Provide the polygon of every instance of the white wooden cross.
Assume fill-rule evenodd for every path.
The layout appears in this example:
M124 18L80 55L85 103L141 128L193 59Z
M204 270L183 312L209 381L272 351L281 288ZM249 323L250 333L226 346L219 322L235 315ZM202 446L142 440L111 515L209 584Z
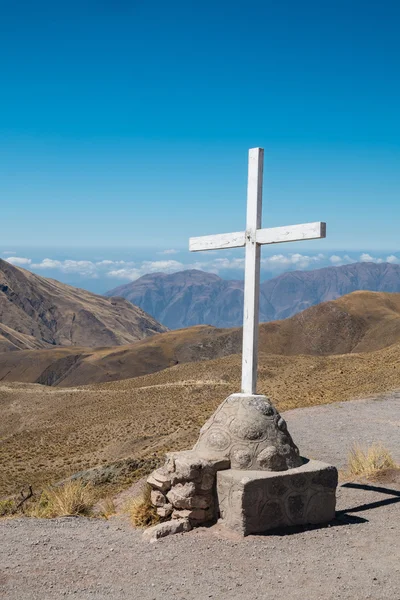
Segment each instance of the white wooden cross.
M322 238L326 237L326 223L320 222L265 229L261 229L263 164L264 150L260 148L249 149L248 187L247 192L247 218L246 231L190 238L189 245L190 251L200 251L241 247L245 246L244 316L243 323L242 370L242 393L255 394L257 383L258 341L259 307L260 265L260 245Z

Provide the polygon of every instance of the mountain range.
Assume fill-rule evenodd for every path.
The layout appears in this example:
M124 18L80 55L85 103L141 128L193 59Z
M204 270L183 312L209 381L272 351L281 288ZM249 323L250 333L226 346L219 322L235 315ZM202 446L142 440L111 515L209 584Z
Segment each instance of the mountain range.
M43 350L24 350L0 353L0 381L34 383L64 387L119 380L147 375L184 363L197 363L241 354L242 329L238 328L223 329L210 326L195 326L190 328L155 335L132 344L115 347L95 348L73 346ZM314 306L288 319L261 324L259 331L259 353L280 356L307 355L319 356L340 355L373 352L400 342L400 294L368 292L355 292L339 299Z
M168 330L151 316L121 297L117 298L104 297L39 276L0 259L0 352L28 349L50 348L56 346L113 346L131 343L156 333Z
M157 273L146 275L130 283L118 287L107 292L106 296L120 296L140 307L170 329L177 329L200 324L207 324L219 327L233 327L242 325L243 313L243 282L236 280L225 280L214 274L196 270L187 270L171 274ZM400 265L385 263L380 264L364 262L336 267L329 267L316 270L287 272L261 284L260 293L260 321L265 322L284 319L322 302L329 301L358 290L365 290L383 292L400 292Z

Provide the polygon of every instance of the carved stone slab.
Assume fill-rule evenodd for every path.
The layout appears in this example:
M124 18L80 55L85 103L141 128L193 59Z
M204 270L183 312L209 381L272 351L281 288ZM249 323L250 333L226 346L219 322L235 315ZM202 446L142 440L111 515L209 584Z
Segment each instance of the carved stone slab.
M282 472L227 470L217 472L217 494L222 523L243 535L255 534L279 527L308 524L318 524L328 522L335 517L336 491L338 477L337 468L318 461L311 460L299 467Z
M302 463L297 446L294 443L287 429L286 423L268 398L262 395L231 394L219 407L201 429L199 439L194 448L197 454L206 458L213 457L227 458L232 469L251 469L275 471L282 471L300 466Z

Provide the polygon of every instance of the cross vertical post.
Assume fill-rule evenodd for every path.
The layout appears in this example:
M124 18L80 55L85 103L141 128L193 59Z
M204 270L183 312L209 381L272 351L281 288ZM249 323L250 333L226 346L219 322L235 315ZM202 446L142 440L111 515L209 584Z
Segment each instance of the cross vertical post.
M247 191L247 216L246 231L211 235L190 238L189 249L194 252L212 250L245 247L244 313L243 324L243 330L242 377L241 392L247 395L256 395L257 377L258 347L259 304L260 284L260 255L261 245L276 244L326 238L326 222L317 222L273 228L261 229L262 205L263 167L264 152L262 148L254 148L249 150L248 184Z
M246 223L244 301L242 358L242 393L255 394L257 383L258 343L259 308L260 276L260 246L256 240L256 232L261 228L262 206L263 164L264 152L262 148L254 148L249 150L248 180L247 195L247 216Z

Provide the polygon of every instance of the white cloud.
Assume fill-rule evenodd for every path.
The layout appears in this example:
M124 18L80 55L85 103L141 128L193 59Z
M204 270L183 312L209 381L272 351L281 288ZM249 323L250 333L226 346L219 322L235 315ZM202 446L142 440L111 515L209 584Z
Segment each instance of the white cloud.
M158 254L167 255L173 255L179 253L179 251L174 249L168 249L158 252Z
M275 255L262 259L261 263L264 267L272 269L282 269L282 268L294 266L301 269L309 267L312 264L316 264L324 260L325 256L322 254L311 256L307 255L303 255L299 253L287 254L289 255L279 254Z
M375 260L370 254L366 253L362 253L360 256L360 261L363 262L374 262Z
M62 262L58 260L54 260L49 258L44 258L40 263L36 263L32 264L32 267L38 269L54 269L61 268L62 266Z
M127 262L123 260L118 261L108 260L103 260L95 263L97 265L101 267L102 266L121 265L128 265L132 266L136 263L132 262Z
M106 274L110 277L130 280L132 281L140 277L145 274L149 273L160 272L158 271L169 273L175 272L193 267L171 259L172 260L156 261L143 261L138 268L126 267L110 271Z
M312 256L304 255L297 253L287 255L279 254L261 259L261 264L263 268L267 268L271 270L281 270L289 267L306 268L313 264L321 263L325 258L324 254L320 254ZM219 270L234 270L244 269L245 262L245 258L235 258L231 259L224 257L211 260L213 261L202 263L196 263L196 265L186 265L185 268L199 268L218 273Z
M215 269L244 269L245 259L243 258L237 258L229 259L225 257L223 258L219 258L215 259L207 264Z
M16 251L6 251L2 252L3 257L4 256L7 256L16 254Z
M92 261L80 260L66 260L62 261L46 258L39 263L35 263L30 266L34 269L56 269L66 273L74 273L90 277L98 277L96 265Z
M400 259L394 255L390 255L385 258L378 257L378 258L374 257L367 253L363 253L360 257L360 261L363 262L373 262L379 264L381 264L385 262L392 263L392 264L400 262Z
M143 261L141 269L147 269L151 272L155 272L159 270L171 272L180 270L185 268L184 264L178 261L171 259L172 260L156 261Z
M208 254L207 258L202 256L199 261L191 263L185 263L167 257L173 251L162 251L166 256L164 260L148 260L137 262L131 261L106 259L98 261L82 260L62 260L46 258L34 264L31 258L12 256L5 258L9 263L39 271L52 271L70 274L75 274L88 278L106 277L123 280L133 281L146 274L158 272L169 273L190 269L196 269L218 274L225 271L235 271L243 273L245 262L243 257L231 257L220 256L218 252ZM357 262L357 259L351 258L348 254L342 256L335 254L327 256L321 253L313 255L308 255L299 253L285 254L281 253L266 257L261 260L262 269L272 271L277 273L289 270L304 269L323 266L328 264L339 265ZM359 261L381 263L385 261L391 263L400 263L400 258L393 254L385 258L375 257L366 252L361 254Z
M125 279L131 281L133 281L145 274L141 272L140 269L132 268L120 268L122 269L113 270L108 272L106 276L119 279Z
M26 266L31 265L32 261L28 258L11 256L5 259L8 262L16 266Z
M337 255L332 255L329 259L332 264L339 264L343 262L343 258Z

